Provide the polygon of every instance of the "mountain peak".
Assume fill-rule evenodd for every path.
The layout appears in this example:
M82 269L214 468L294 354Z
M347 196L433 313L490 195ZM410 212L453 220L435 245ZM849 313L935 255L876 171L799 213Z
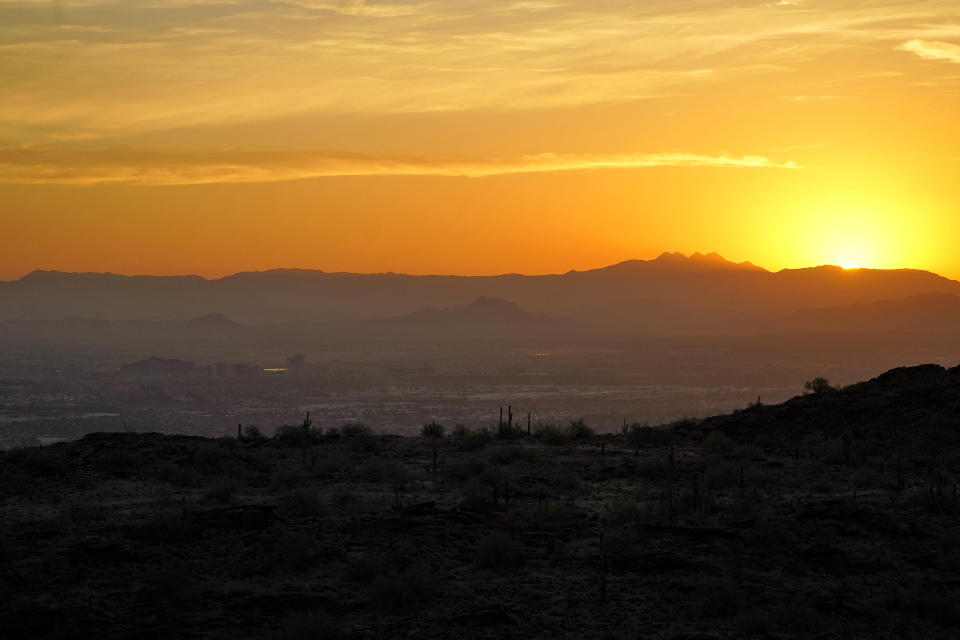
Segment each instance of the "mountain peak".
M696 252L688 256L680 252L664 252L649 263L678 268L717 269L763 271L765 270L749 262L733 263L716 252L704 253Z

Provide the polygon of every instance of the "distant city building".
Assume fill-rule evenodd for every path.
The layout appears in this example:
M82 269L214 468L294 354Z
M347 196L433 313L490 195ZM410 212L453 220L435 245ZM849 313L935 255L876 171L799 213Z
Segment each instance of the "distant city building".
M196 363L192 361L154 357L151 357L147 359L124 365L120 368L120 372L125 375L155 376L158 375L185 375L197 372Z

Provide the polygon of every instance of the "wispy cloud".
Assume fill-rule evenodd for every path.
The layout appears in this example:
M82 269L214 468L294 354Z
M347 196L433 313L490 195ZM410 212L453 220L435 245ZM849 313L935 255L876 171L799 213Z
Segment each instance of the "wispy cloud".
M354 176L428 176L480 178L512 174L615 169L640 169L656 167L687 167L749 169L801 169L800 165L791 161L777 161L761 155L701 154L676 152L662 153L570 154L542 153L511 158L473 159L401 157L397 156L327 155L302 153L230 152L147 154L65 153L13 149L0 152L0 183L92 185L110 183L146 185L172 185L273 182L325 177Z
M897 47L898 49L911 52L926 60L942 60L960 64L960 45L937 41L931 41L919 39L914 39L906 42Z

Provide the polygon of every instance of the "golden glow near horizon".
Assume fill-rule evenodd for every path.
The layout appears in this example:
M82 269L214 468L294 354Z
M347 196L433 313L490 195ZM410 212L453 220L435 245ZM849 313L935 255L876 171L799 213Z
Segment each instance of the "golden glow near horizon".
M0 279L14 279L35 268L132 273L197 273L208 276L278 267L421 273L564 272L672 251L717 251L733 261L749 260L772 270L825 263L868 268L916 267L960 278L960 6L956 1L832 0L519 0L512 2L416 0L0 0Z

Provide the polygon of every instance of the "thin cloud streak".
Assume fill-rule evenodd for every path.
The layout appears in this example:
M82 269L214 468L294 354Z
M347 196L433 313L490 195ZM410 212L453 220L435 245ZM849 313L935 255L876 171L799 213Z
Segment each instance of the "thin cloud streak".
M960 64L960 45L951 44L946 42L930 41L919 39L913 39L902 44L896 48L906 51L911 52L926 60L942 60Z
M367 176L424 176L480 178L516 174L664 167L802 169L801 165L791 161L776 161L761 155L746 155L678 153L567 154L541 153L510 159L473 160L439 160L393 157L335 156L298 154L217 153L168 157L152 157L138 153L135 157L112 159L101 154L61 154L19 150L0 153L0 182L24 184L51 184L76 185L121 184L163 186L226 183L265 183L328 177Z

